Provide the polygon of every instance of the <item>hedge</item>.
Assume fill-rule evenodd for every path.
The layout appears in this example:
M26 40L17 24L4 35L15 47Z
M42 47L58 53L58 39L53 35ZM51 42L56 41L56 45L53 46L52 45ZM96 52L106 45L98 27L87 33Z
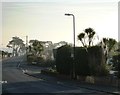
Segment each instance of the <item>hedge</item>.
M72 61L71 54L72 48L70 46L66 45L64 46L63 46L57 49L56 56L56 68L59 73L63 74L67 74L67 75L71 74L71 73L73 69L73 64L75 65L75 73L78 75L82 76L91 75L95 75L95 76L99 75L103 76L102 75L104 76L108 74L108 72L106 68L105 59L104 55L103 54L102 48L98 46L96 46L90 47L86 49L82 47L75 47L75 59L74 64Z
M72 65L71 53L71 49L70 46L66 45L64 46L63 46L57 49L56 56L56 66L57 72L59 72L61 74L66 74L66 75L70 74L72 68L71 64Z
M77 75L85 76L90 74L90 72L88 62L88 54L85 48L77 47L75 49L75 71Z

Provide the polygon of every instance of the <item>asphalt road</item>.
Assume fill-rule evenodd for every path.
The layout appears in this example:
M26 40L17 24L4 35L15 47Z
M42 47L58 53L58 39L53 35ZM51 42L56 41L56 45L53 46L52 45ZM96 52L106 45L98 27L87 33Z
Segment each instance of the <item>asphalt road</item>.
M68 84L64 84L59 82L54 82L54 83L49 81L45 81L41 79L36 78L25 74L23 73L23 69L21 68L24 68L26 63L25 62L25 56L21 56L21 57L12 58L4 60L2 63L2 81L6 82L2 84L2 92L5 93L66 93L65 95L68 93L84 93L85 95L87 94L94 95L92 94L98 95L104 92L101 92L94 90L87 89L79 87L74 85L74 86ZM35 69L39 71L42 68L33 67ZM31 67L30 67L31 70L33 68ZM106 95L105 93L104 95Z

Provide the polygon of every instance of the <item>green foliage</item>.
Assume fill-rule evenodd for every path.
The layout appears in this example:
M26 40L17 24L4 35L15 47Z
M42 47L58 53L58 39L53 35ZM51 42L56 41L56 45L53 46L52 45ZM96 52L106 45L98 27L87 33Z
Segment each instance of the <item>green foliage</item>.
M56 61L57 71L62 74L70 74L71 71L73 67L73 64L75 64L75 72L77 75L84 76L90 75L99 76L104 76L108 74L108 70L107 68L104 59L105 61L105 57L103 57L102 48L98 46L90 47L86 49L82 47L76 47L75 50L75 62L73 61L72 63L72 58L70 57L71 53L70 50L73 48L66 46L62 47L60 47L57 51L56 57Z
M30 52L35 55L41 56L40 55L41 51L43 51L43 46L41 42L37 40L30 40L30 42L32 45L28 47L29 51Z
M106 64L102 64L101 63L100 68L98 71L97 76L107 76L109 73L108 65Z
M110 52L114 47L117 42L115 39L111 38L103 38L103 40L104 44L108 46L108 51Z
M42 74L46 74L52 76L50 75L57 76L58 74L58 72L54 71L56 70L50 69L43 69L45 70L41 70L41 72Z
M90 74L93 75L97 75L98 72L96 71L100 70L98 68L102 62L102 57L100 56L102 56L101 52L101 48L97 46L92 46L94 47L90 47L86 50L88 50L88 58L90 70Z
M114 67L117 72L118 70L118 75L117 75L120 79L120 54L119 54L117 55L116 55L112 57L113 67Z
M52 60L44 60L42 57L33 55L32 53L31 55L27 55L27 61L29 65L34 65L42 67L50 67L55 68L55 62ZM36 64L33 64L34 61Z
M80 33L78 36L78 38L81 42L84 47L85 47L85 44L83 40L84 40L85 34L86 33Z
M27 54L27 62L30 63L31 63L35 61L35 57L33 56L28 55L30 56L28 56Z
M96 33L95 32L93 28L86 28L84 31L84 33L80 33L78 36L78 38L81 42L84 48L85 47L89 47L93 45L93 40L95 36Z
M31 62L36 62L38 65L38 63L43 61L43 58L39 56L31 54L30 54L28 55L27 56L27 62L31 64L33 63Z
M41 67L50 67L56 69L55 66L55 62L52 60L44 60L44 59L37 64L37 65Z
M88 59L89 57L88 62L89 60L90 73L91 75L100 76L104 76L108 75L108 71L107 64L105 62L105 57L103 53L102 48L99 46L92 46L94 47L89 47L88 50L88 57L89 55Z
M75 47L75 61L76 67L75 65L75 70L78 75L85 76L90 74L88 62L88 54L86 50L87 49L80 47L82 48L77 47L76 49Z
M58 48L56 56L56 67L57 71L61 74L70 74L71 70L72 70L71 65L72 65L71 62L72 61L71 56L71 50L70 46L66 45L63 46L59 48Z
M8 47L13 49L13 56L18 56L20 52L25 52L25 43L24 45L23 40L18 37L12 37L12 38L11 42L10 40L7 46Z
M87 35L88 37L88 41L90 47L91 45L91 43L95 34L95 33L94 29L90 28L85 29L84 31Z

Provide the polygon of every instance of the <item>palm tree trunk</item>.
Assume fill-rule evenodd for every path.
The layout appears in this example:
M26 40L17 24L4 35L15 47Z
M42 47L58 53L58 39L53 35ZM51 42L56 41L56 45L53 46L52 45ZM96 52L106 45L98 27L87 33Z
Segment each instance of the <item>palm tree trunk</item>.
M85 45L83 41L81 39L81 42L83 46L84 48L85 46Z

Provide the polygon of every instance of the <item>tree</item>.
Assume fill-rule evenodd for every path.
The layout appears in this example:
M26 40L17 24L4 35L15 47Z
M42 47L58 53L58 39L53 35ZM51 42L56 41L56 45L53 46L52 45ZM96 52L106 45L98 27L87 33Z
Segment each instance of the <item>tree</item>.
M28 50L27 55L27 62L29 63L36 62L37 63L42 62L43 59L41 55L43 54L41 53L43 50L43 44L42 46L43 42L36 40L30 40L29 42L30 44L27 49L28 49L27 52Z
M0 54L1 56L0 57L5 58L6 57L10 57L11 55L12 54L7 51L2 51L4 50L1 51L0 49Z
M106 54L106 57L110 57L114 55L115 53L116 47L117 49L116 44L117 46L117 41L115 39L111 38L103 38L101 42L101 44L104 50L104 54Z
M58 48L62 46L69 44L68 43L64 41L59 41L61 42L55 43L53 45L54 48Z
M118 72L117 76L120 78L120 54L116 55L115 55L112 57L113 67L115 71L119 71Z
M30 42L31 44L31 46L29 46L29 51L33 53L35 55L36 55L40 56L41 52L42 50L43 52L43 46L40 41L36 40L30 40L29 44Z
M85 47L89 47L93 45L93 40L95 36L96 33L95 33L94 29L90 28L86 28L84 31L84 33L80 33L78 36L78 38L81 42L84 48ZM87 45L87 43L88 43L88 44Z
M112 60L113 65L113 69L116 71L118 71L117 77L118 76L120 79L120 42L117 43L118 47L116 51L116 55L113 55Z
M44 48L43 52L42 50L42 56L43 54L44 58L46 61L49 60L53 59L53 49L54 47L52 41L41 41Z
M108 50L109 53L114 47L117 42L115 39L111 38L103 38L103 41L106 46L107 44Z
M4 58L6 54L5 51L2 51L2 58Z
M85 33L80 33L78 36L78 38L81 42L83 46L84 48L85 46L85 42L83 42L84 36L85 38Z
M93 40L93 36L94 38L95 33L94 29L90 28L88 28L83 31L87 34L88 38L89 45L90 47Z
M13 56L18 56L20 52L23 52L25 48L25 44L23 43L24 41L18 37L12 37L12 38L11 42L10 40L7 46L8 47L13 49Z

